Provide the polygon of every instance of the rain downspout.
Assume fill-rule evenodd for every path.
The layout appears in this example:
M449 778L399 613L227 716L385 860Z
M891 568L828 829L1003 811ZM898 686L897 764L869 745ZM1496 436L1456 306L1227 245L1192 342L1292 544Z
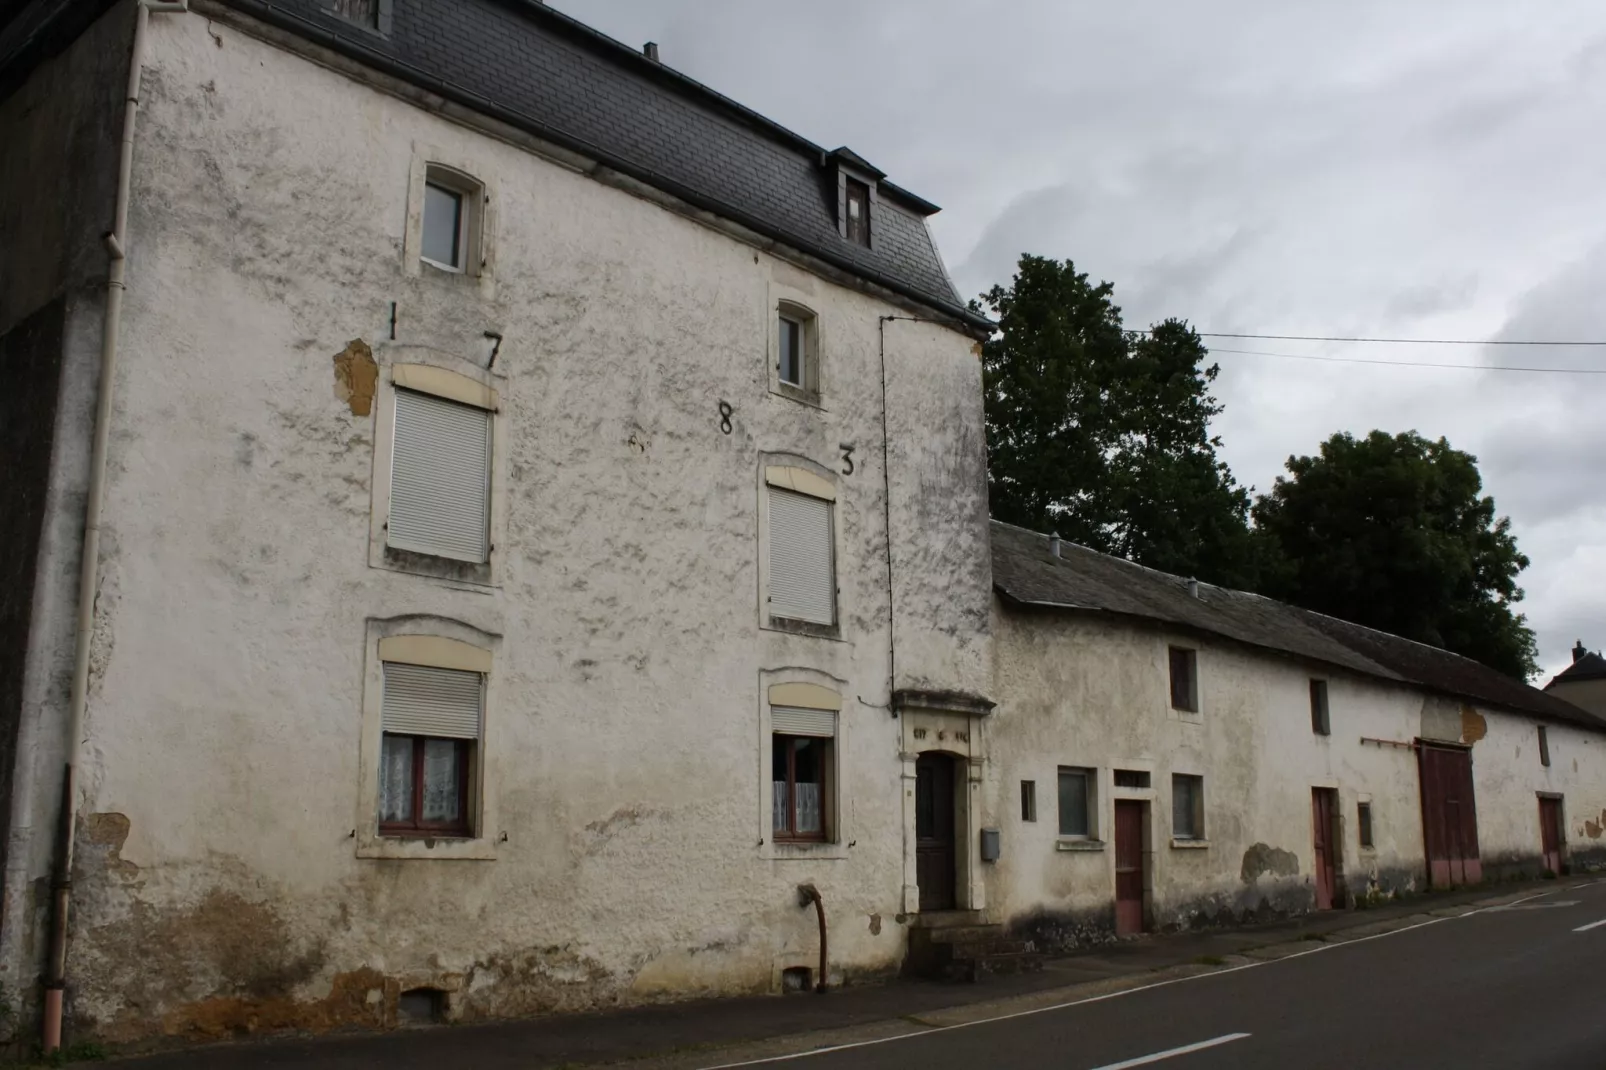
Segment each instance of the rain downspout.
M61 1047L68 926L80 756L98 580L98 560L109 431L113 403L122 299L126 288L127 224L136 126L149 16L151 12L187 13L189 3L137 0L123 122L113 228L104 236L108 262L100 363L79 582L74 670L71 687L55 866L41 1041L46 1054Z

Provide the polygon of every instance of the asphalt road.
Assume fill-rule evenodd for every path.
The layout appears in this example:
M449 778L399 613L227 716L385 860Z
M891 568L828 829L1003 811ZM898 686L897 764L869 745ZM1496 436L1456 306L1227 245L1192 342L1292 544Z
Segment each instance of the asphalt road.
M785 1059L794 1070L860 1070L885 1067L1113 1070L1152 1065L1162 1070L1213 1070L1498 1068L1502 1070L1603 1070L1606 1066L1606 881L1549 892L1514 906L1474 911L1373 938L1319 945L1293 956L1064 1006Z

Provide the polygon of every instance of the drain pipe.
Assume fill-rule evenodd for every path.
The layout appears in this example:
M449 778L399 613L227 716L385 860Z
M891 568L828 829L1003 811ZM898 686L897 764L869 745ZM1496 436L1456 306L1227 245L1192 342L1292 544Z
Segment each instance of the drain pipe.
M826 994L828 990L828 933L822 897L813 883L806 883L798 886L799 907L807 907L811 902L816 910L819 932L819 955L818 978L815 988L817 994Z
M66 957L79 766L98 580L98 561L109 431L113 402L120 321L126 274L127 226L135 134L150 12L187 13L188 1L135 0L135 18L123 122L113 229L104 236L108 262L99 376L80 571L74 673L72 680L58 829L42 1029L42 1048L47 1054L61 1047Z

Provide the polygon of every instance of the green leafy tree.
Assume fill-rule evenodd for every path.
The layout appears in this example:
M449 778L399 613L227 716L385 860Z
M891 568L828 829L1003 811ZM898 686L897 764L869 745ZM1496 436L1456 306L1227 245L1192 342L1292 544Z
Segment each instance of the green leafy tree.
M1319 456L1289 457L1285 476L1255 502L1253 513L1268 563L1261 581L1264 593L1316 611L1453 651L1522 679L1537 672L1535 636L1513 606L1524 597L1516 579L1530 561L1519 551L1507 517L1496 518L1494 500L1483 493L1475 456L1452 448L1444 438L1431 442L1413 431L1395 435L1375 430L1364 438L1338 433L1322 444Z
M983 350L991 511L1000 520L1046 532L1162 570L1231 586L1253 585L1255 545L1248 530L1249 496L1215 454L1221 442L1209 433L1209 420L1222 410L1208 390L1218 371L1196 333L1184 323L1170 319L1147 333L1125 331L1109 282L1093 285L1072 263L1025 255L1009 287L995 286L973 306L995 317L1001 329Z

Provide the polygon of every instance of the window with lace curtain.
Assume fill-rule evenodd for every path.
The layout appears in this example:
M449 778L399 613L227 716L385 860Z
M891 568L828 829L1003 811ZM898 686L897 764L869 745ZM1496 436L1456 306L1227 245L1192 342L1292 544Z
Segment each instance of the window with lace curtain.
M833 709L796 707L771 704L772 747L772 830L775 841L828 841L832 840L831 779L837 711Z
M385 661L378 816L381 835L472 836L473 818L469 789L481 730L485 680L483 672Z

